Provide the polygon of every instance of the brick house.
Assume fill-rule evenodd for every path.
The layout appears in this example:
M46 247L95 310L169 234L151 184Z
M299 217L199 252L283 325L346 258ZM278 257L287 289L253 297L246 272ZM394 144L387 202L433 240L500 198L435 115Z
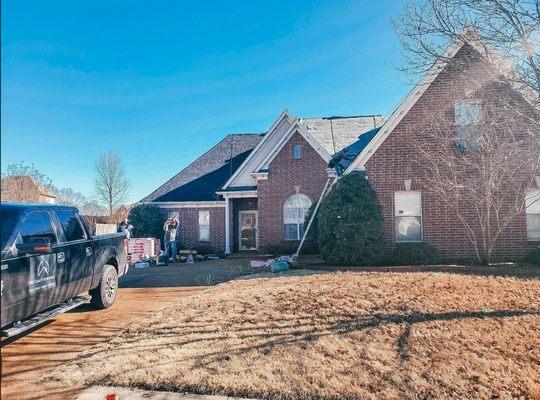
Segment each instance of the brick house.
M361 135L382 125L383 119L380 115L346 117L311 118L296 118L285 109L264 134L230 134L187 167L141 201L158 206L169 215L176 214L180 222L179 234L182 247L196 248L206 252L229 253L235 251L263 250L275 246L293 247L301 238L305 213L312 203L316 202L322 191L329 174L333 174L335 170L327 168L332 155L356 142Z
M345 173L362 169L376 191L383 211L387 244L391 247L400 242L426 242L436 247L441 257L449 259L475 259L474 247L468 239L463 226L449 209L441 204L438 198L422 189L425 177L416 142L423 140L424 150L433 151L440 143L429 142L425 135L431 122L430 116L442 110L448 119L447 134L457 139L456 130L462 127L464 109L473 110L474 118L482 118L482 104L477 105L475 97L479 95L479 91L491 91L497 99L510 96L523 110L514 129L519 130L520 124L535 120L537 125L529 125L529 129L537 130L540 117L537 106L533 105L530 94L517 89L509 83L501 84L500 76L504 74L484 47L472 43L457 42L450 46L445 55L431 69L413 89L383 125L375 137L348 167ZM515 218L498 239L493 253L494 259L518 259L540 245L540 177L537 177L528 197L530 202L525 212Z

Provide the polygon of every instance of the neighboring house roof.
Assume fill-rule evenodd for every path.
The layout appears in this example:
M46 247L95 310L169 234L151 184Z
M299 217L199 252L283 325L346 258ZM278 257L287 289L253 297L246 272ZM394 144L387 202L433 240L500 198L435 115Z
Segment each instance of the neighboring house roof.
M261 141L263 134L249 134L230 134L164 184L141 201L144 202L196 201L209 201L216 200L215 193L236 170L242 163L254 147Z
M485 58L489 60L503 75L508 77L509 72L507 63L498 54L491 52L477 40L474 32L468 32L453 42L444 53L431 67L419 82L414 87L386 121L382 126L378 133L349 166L345 172L345 174L349 173L356 169L362 169L367 162L406 115L440 74L448 64L465 45L471 46ZM515 90L522 94L523 98L534 107L534 101L529 92L512 85ZM466 37L473 38L468 41Z
M42 197L53 200L57 198L57 195L50 189L43 185L31 176L23 175L17 176L8 176L1 179L2 201L41 201L42 199L37 197ZM22 199L20 197L21 195L26 198Z

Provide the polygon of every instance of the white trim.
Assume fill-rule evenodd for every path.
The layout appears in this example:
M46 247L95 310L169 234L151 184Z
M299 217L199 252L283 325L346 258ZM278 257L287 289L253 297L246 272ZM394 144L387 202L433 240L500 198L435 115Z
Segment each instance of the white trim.
M268 172L254 172L250 174L253 179L256 180L264 180L268 178Z
M278 125L284 118L287 118L294 121L294 117L292 117L287 109L285 109L274 122L263 137L255 147L246 158L240 166L226 182L221 189L225 189L229 187L229 186L240 173L244 170L246 166L250 161L259 151L270 135L270 134Z
M326 168L326 171L328 178L335 178L337 177L337 173L335 169L333 168Z
M169 208L206 208L221 207L225 207L225 201L202 201L200 202L143 202L139 204L143 204L154 205L160 208L166 209Z
M365 166L365 164L383 143L390 134L407 114L425 92L432 82L436 79L447 64L449 59L453 58L464 45L464 41L457 41L447 49L443 56L437 60L416 86L414 87L391 115L389 119L385 122L378 133L356 158L346 170L343 174L348 174L354 170Z
M258 219L258 210L240 210L238 213L238 236L239 234L238 241L239 241L238 246L239 251L255 251L259 249L259 242ZM241 234L242 228L240 221L241 221L241 215L244 214L250 214L250 213L255 215L255 237L256 241L255 246L257 247L250 249L242 249L242 238Z
M291 126L274 147L254 170L258 173L260 169L272 162L272 161L297 131L307 141L310 146L316 150L319 154L327 163L331 160L331 156L326 149L324 149L314 137L307 131L298 118L295 118Z
M222 191L216 192L216 194L221 195L225 197L232 198L242 198L253 197L257 197L257 191L255 190L252 190L248 191Z
M410 191L403 190L394 191L394 244L405 243L424 243L424 224L423 213L422 192L419 190L414 190ZM420 240L397 240L396 236L397 220L398 217L420 217L420 233L421 237ZM420 209L419 215L410 216L406 215L402 216L400 215L396 215L396 200L398 193L411 193L416 191L419 195Z
M225 254L229 254L231 253L230 242L230 201L228 196L224 196L225 198Z

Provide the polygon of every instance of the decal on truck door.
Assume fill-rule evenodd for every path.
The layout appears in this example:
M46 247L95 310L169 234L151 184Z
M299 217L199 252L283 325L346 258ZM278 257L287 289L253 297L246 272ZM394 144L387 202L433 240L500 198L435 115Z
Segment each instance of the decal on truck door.
M54 255L45 255L40 257L36 257L30 260L30 271L29 292L34 293L38 291L54 288L56 286L54 262L49 262Z

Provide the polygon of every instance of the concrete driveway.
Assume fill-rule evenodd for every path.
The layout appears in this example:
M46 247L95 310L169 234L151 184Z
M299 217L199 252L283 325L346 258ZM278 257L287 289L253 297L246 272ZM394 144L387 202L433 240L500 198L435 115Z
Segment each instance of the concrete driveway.
M86 304L59 316L53 320L20 337L3 340L1 350L2 366L1 399L74 399L83 388L79 387L49 387L36 381L44 372L64 363L74 359L82 352L118 333L137 319L141 318L173 303L182 297L199 292L209 286L227 281L250 272L247 259L227 259L221 260L199 262L195 264L175 264L165 267L155 267L144 269L130 269L129 273L120 279L118 298L111 308L104 310L95 310Z

